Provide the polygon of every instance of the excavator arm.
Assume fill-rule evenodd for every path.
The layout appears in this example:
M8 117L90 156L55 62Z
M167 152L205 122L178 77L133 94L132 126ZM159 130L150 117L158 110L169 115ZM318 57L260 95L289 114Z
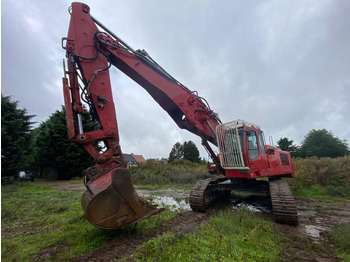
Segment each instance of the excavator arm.
M62 46L66 51L68 70L64 69L63 84L68 135L69 139L80 143L95 161L95 165L85 171L85 185L87 189L82 198L82 205L86 216L93 225L103 228L116 228L123 227L162 211L137 195L131 180L131 175L123 156L119 141L118 127L109 74L109 68L113 65L132 79L145 89L163 109L167 112L180 128L186 129L202 138L202 143L207 150L216 165L220 168L220 163L218 158L211 148L208 141L217 146L215 130L221 122L217 114L212 111L206 101L195 92L188 89L169 74L150 57L146 51L134 50L89 14L91 9L83 3L72 3L70 10L71 18L67 37L62 38ZM87 105L95 126L95 131L84 132L82 123L83 103ZM105 150L100 150L102 144Z

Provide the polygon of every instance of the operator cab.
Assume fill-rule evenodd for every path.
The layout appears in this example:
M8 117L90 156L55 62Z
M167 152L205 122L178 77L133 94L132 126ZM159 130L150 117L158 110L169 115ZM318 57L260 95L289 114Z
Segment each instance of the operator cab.
M225 171L225 175L230 178L253 178L269 176L294 176L294 171L291 160L290 153L273 147L269 145L265 145L265 141L263 132L258 125L242 120L237 120L217 126L216 131L219 153L220 164Z
M254 178L257 176L263 176L267 175L268 164L264 137L263 133L258 125L242 120L237 120L221 125L217 126L216 130L219 152L219 157L221 165L225 170L225 175L229 177L235 177Z

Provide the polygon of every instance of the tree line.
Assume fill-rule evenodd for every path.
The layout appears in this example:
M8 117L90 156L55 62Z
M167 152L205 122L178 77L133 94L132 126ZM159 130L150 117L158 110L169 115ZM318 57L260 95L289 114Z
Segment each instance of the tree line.
M319 158L326 157L335 158L350 155L349 147L346 141L334 136L331 132L324 129L316 130L312 128L305 137L300 146L294 144L294 141L289 139L285 137L278 140L277 144L280 149L290 152L292 157L306 158L315 156Z
M39 170L42 172L47 168L54 171L56 178L63 179L69 179L75 176L81 175L82 171L94 163L86 151L79 145L68 140L67 133L64 107L56 111L45 121L35 128L32 127L35 122L32 122L33 115L28 114L27 109L18 109L18 101L11 101L11 97L1 95L1 176L15 176L19 171L24 170L36 171ZM85 111L83 115L84 130L88 131L93 129L92 121L89 114Z
M23 170L51 168L57 170L58 178L64 179L68 179L75 176L80 176L83 170L93 164L92 160L86 151L79 145L68 140L67 135L64 107L54 112L48 119L35 128L33 128L34 123L32 120L35 115L28 114L27 110L18 108L18 101L12 101L10 96L1 96L1 176L11 176L16 175L18 171ZM349 148L346 141L334 136L331 132L324 129L318 130L313 129L308 133L300 146L295 145L294 141L285 137L278 140L277 145L283 150L290 151L293 157L298 157L305 158L313 156L334 158L350 154ZM187 141L182 144L179 142L174 145L170 152L168 161L171 162L177 159L184 159L194 162L200 162L199 151L195 144L191 141ZM89 131L93 130L93 123L88 112L86 110L83 115L84 130Z

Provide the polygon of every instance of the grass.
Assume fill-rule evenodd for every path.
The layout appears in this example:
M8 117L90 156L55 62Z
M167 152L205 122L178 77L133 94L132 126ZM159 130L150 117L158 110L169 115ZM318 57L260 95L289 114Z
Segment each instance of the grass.
M330 235L337 254L339 258L343 261L350 261L350 224L340 224L334 229L330 232Z
M2 235L1 252L3 261L29 261L36 260L53 261L70 261L89 251L106 244L109 240L119 236L134 234L142 235L158 228L160 224L174 217L177 213L168 210L140 222L135 226L110 231L98 229L90 225L85 219L80 203L81 191L76 192L49 188L46 184L35 181L2 186ZM283 255L283 250L296 244L295 251L301 242L304 247L312 253L326 253L320 245L301 239L291 239L278 237L279 231L274 234L273 223L256 214L244 209L236 211L228 209L216 212L207 223L203 223L198 227L185 232L170 233L151 239L142 245L134 257L138 261L278 261L278 255ZM335 198L349 199L349 179L348 175L350 157L336 160L324 159L316 159L296 160L295 165L297 173L297 178L287 180L296 196L333 202ZM183 163L158 166L150 164L133 170L133 179L138 190L163 191L167 189L189 191L196 181L207 177L204 165ZM345 261L350 261L349 243L350 225L341 225L331 232L331 237L339 257ZM317 212L321 213L323 205L315 207ZM81 179L77 179L74 183L81 183Z
M30 183L28 182L2 186L2 192L1 196L2 200L2 229L1 256L4 261L61 260L65 261L74 259L84 253L101 246L107 243L111 238L135 231L139 234L143 234L156 227L160 223L173 217L175 213L169 211L165 211L158 215L140 222L136 226L115 230L104 230L96 228L89 224L85 218L80 203L81 192L72 192L68 191L51 189L39 183Z
M294 157L293 162L296 174L295 179L288 179L288 183L289 183L293 192L298 196L315 198L332 197L350 197L350 176L348 175L350 171L350 156L346 156L333 159L329 158L317 158L315 157L303 159Z
M106 244L110 239L134 233L140 236L158 228L160 224L174 217L178 214L168 210L140 222L135 226L117 230L104 230L93 227L86 220L80 205L81 192L76 192L52 189L43 183L19 183L2 187L2 260L7 261L31 261L36 260L53 261L70 261L89 251ZM202 224L198 229L194 228L190 232L170 233L151 239L143 245L135 257L137 261L150 261L158 259L162 261L176 260L183 261L195 260L202 261L274 261L279 253L279 247L274 237L272 227L273 223L262 218L247 210L234 211L229 209L219 211L206 223Z
M152 239L143 244L135 256L136 261L275 261L279 253L279 247L274 236L273 227L273 223L264 219L248 210L244 209L234 211L230 208L219 212L206 223L200 225L200 227L187 234L183 232L166 234L160 237Z
M329 193L325 187L318 185L313 185L309 187L301 187L294 190L294 195L298 197L304 197L312 199L326 198L330 198Z
M168 185L195 184L198 180L203 179L210 177L207 171L207 167L205 163L193 163L189 161L185 160L177 160L169 164L161 165L149 162L139 167L130 167L133 179L133 182L137 185Z

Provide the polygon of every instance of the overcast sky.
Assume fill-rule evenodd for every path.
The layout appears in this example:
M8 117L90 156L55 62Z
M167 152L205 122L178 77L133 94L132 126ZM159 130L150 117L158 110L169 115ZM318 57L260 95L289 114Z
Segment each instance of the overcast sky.
M91 14L105 25L134 49L144 49L166 70L190 89L198 91L200 96L204 97L223 122L242 119L259 124L265 132L266 140L271 135L275 142L282 137L287 137L299 145L310 129L327 129L340 138L350 141L350 1L323 0L307 1L207 1L203 0L165 1L124 1L120 0L100 1L85 1L90 6ZM44 121L63 104L61 80L63 74L62 63L65 53L61 46L61 38L67 36L70 16L68 10L71 1L23 0L1 0L1 91L3 95L11 95L13 100L18 100L21 108L26 108L29 114L37 115L34 119L38 124ZM168 115L142 88L114 68L110 71L123 152L141 154L146 158L167 157L174 143L191 140L195 142L203 157L207 157L199 138L185 130L180 130Z

